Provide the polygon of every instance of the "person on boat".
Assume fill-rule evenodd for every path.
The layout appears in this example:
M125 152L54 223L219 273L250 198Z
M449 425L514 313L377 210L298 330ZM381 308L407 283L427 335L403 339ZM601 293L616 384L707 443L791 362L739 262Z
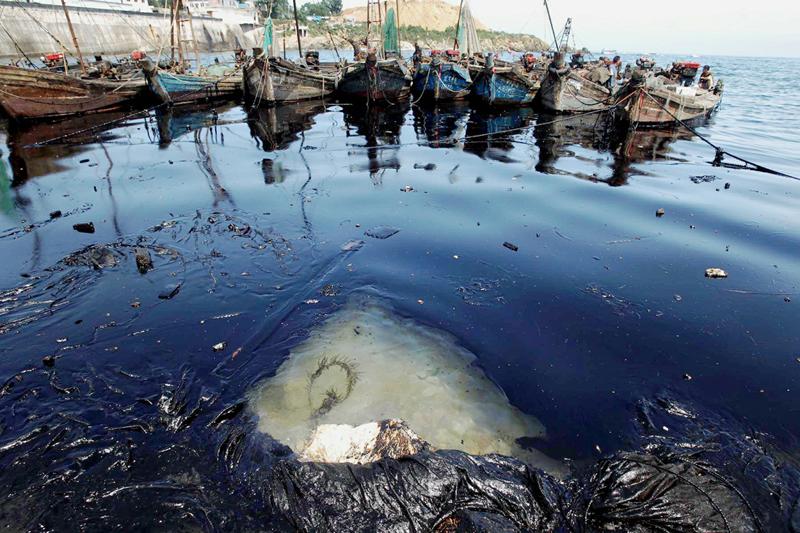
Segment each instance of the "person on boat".
M714 79L713 74L709 65L705 65L700 75L698 85L701 89L710 90L714 87Z
M522 63L524 70L528 73L532 72L535 68L536 64L536 58L533 53L527 52L529 53L524 54L522 58Z
M306 66L310 69L315 70L319 70L320 67L319 52L314 50L308 50L305 55L305 60Z
M613 90L616 86L618 81L621 77L622 64L621 57L617 55L613 59L608 66L610 76L608 80L608 87Z
M414 44L414 52L412 56L412 63L416 70L423 59L423 50L416 41Z

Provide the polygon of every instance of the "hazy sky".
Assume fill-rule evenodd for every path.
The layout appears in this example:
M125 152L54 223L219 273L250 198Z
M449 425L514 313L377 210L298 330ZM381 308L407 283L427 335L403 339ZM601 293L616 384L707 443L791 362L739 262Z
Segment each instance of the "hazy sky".
M649 0L550 0L554 23L559 33L567 17L572 17L574 34L578 45L595 50L610 48L625 52L652 52L764 56L800 56L800 0L675 0L660 2ZM550 36L542 0L469 0L475 17L493 28L515 32L532 33L542 38ZM366 0L344 0L345 7L366 5ZM445 0L455 4L457 0Z

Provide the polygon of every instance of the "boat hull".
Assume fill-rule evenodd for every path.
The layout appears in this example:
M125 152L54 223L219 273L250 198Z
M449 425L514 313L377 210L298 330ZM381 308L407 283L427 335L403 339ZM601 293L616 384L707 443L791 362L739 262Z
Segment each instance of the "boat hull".
M721 96L708 91L691 87L687 88L672 86L650 87L645 86L636 89L623 98L624 102L621 115L622 119L630 124L646 127L667 127L676 125L681 122L688 123L701 121L709 117L719 106L721 102Z
M0 86L3 90L0 94L0 105L9 117L17 121L55 119L129 108L136 104L145 85L141 80L122 82L113 82L77 79L59 73L2 66L0 70Z
M553 113L578 113L592 111L598 111L610 109L613 104L611 93L607 88L583 78L571 70L568 74L560 75L550 73L544 78L539 94L539 100L543 109Z
M245 96L246 100L256 105L272 105L279 103L296 102L327 97L333 95L339 80L338 75L331 75L316 71L305 69L287 61L277 58L266 59L262 58L256 58L244 68L243 73Z
M170 73L162 71L151 71L145 70L148 86L157 99L164 103L181 104L215 100L236 99L241 93L242 89L242 81L239 75L213 76L202 76Z
M365 99L369 101L391 103L407 99L410 95L412 78L404 62L397 60L378 61L372 67L363 62L349 66L344 73L337 89L337 94L343 98L358 99Z
M491 106L518 106L531 105L534 101L539 90L539 83L535 76L527 76L523 75L512 68L504 68L491 70L481 70L476 77L473 87L473 94L478 101Z
M436 101L452 101L466 98L470 94L472 83L472 78L467 68L453 63L427 63L420 64L414 76L412 91L416 97Z

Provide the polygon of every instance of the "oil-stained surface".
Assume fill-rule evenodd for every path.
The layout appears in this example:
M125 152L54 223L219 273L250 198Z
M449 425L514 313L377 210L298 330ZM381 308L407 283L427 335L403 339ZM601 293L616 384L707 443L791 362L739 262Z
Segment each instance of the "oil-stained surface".
M117 115L29 128L0 124L0 524L10 530L281 530L291 527L423 530L462 521L544 529L800 531L798 475L800 360L800 225L797 180L711 164L714 152L695 136L680 132L616 131L601 121L557 120L526 110L485 111L468 106L363 108L329 102L250 112L235 104L120 119ZM435 331L437 351L475 356L457 375L487 387L496 409L455 395L469 413L446 413L446 427L501 425L504 412L531 429L509 432L510 447L540 452L574 474L562 481L525 467L518 459L439 450L411 460L353 467L299 463L252 409L254 394L314 344L315 336L353 316L354 297L383 302L367 322L406 330L397 341L409 346ZM800 66L795 60L709 58L727 85L723 109L699 131L729 151L790 174L798 174L800 116L799 102L791 100ZM727 279L705 278L708 268L724 269ZM374 336L393 340L383 327Z

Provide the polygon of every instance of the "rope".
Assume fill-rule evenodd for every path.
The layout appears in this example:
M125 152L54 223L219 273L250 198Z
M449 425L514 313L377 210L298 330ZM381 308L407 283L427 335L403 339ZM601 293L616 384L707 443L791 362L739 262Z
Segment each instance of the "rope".
M752 169L744 168L750 170L754 170L784 177L800 181L800 177L798 177L754 163L727 151L712 142L707 138L674 114L665 106L644 89L638 89L643 93L667 113L679 124L695 135L708 145L715 149L716 153L713 163L714 166L722 166L722 160L725 154L743 163L752 167Z

